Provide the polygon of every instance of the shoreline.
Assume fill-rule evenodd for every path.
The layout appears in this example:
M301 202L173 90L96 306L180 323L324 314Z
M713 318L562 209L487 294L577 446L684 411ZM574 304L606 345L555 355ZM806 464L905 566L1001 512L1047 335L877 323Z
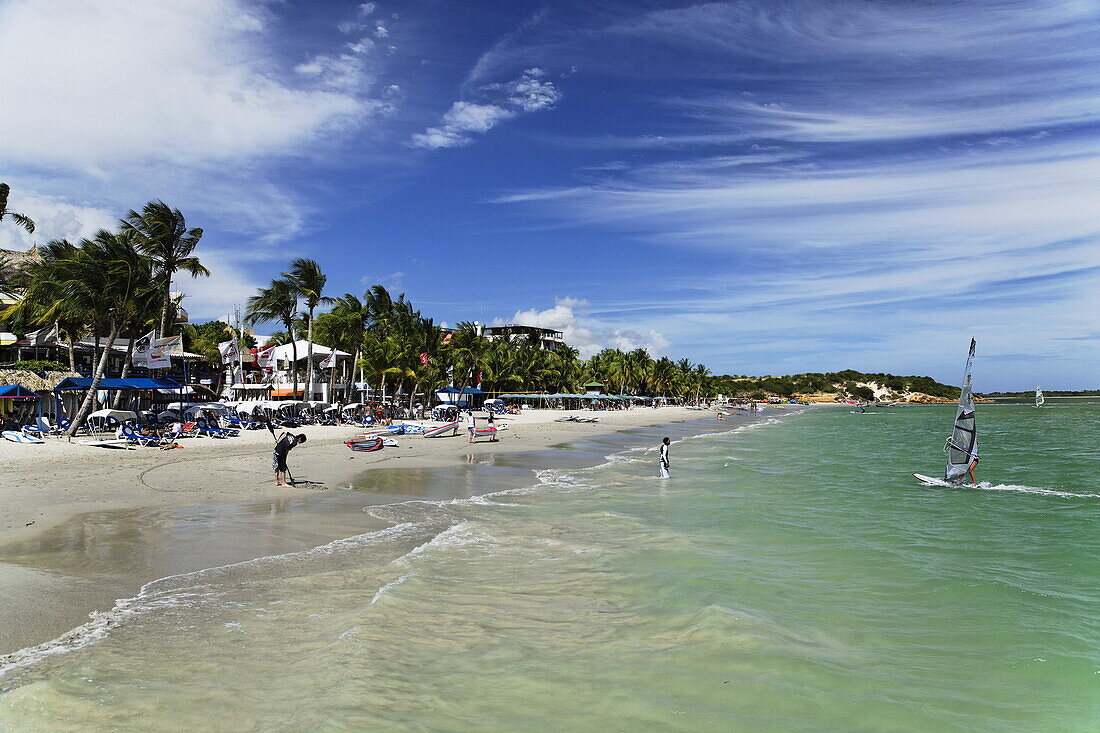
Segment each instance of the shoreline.
M291 469L298 480L322 483L276 488L270 474L270 434L254 431L233 442L207 439L193 451L111 451L75 446L82 460L56 461L28 458L17 483L4 482L0 531L0 582L8 592L0 608L0 655L49 642L86 623L90 613L110 609L116 599L131 596L141 586L162 577L270 555L303 550L352 535L384 528L363 511L364 506L418 500L441 501L492 491L516 481L530 481L533 472L548 467L584 467L596 455L588 451L572 457L567 449L587 441L596 445L605 437L615 452L652 437L642 433L658 428L685 435L736 428L753 420L741 418L719 423L710 415L677 407L602 414L598 423L553 423L556 411L540 411L512 419L499 442L467 443L462 434L454 438L398 437L399 447L366 454L350 452L342 443L356 428L323 426L303 429L312 439L291 454ZM37 515L30 526L14 526L20 512ZM33 493L29 506L11 506ZM477 489L462 490L474 475Z

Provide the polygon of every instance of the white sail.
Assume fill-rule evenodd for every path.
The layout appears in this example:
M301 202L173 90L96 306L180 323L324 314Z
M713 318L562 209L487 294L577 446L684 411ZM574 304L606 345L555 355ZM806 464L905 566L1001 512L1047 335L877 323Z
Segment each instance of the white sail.
M952 481L966 474L971 463L978 458L978 446L972 390L972 368L976 343L972 338L967 360L964 381L961 391L952 434L946 441L945 450L948 454L944 480Z
M1035 407L1041 407L1045 403L1045 399L1041 387L1037 386L1035 392Z

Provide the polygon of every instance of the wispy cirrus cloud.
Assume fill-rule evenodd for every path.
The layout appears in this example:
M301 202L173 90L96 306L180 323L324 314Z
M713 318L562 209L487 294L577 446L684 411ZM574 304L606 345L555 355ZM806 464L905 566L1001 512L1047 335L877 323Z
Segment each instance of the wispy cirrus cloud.
M779 338L791 367L820 368L823 352L838 367L853 363L901 366L933 351L950 355L961 330L983 336L987 352L1017 353L1020 339L1029 340L1050 370L1071 359L1054 341L1090 329L1089 319L1100 303L1100 219L1093 195L1100 181L1100 53L1092 40L1100 27L1095 6L1071 2L939 4L903 7L887 2L833 3L714 3L637 15L603 28L601 39L638 44L654 57L678 61L631 65L629 73L684 81L655 105L665 110L644 134L576 140L581 149L637 150L628 167L617 157L605 172L587 165L582 184L511 192L494 200L535 211L557 226L616 229L654 244L702 253L713 266L690 278L668 277L651 284L672 307L651 307L634 319L667 333L679 346L708 350L719 359L748 361L746 368L773 369ZM715 330L729 335L730 348L714 345ZM606 64L607 59L594 52L585 64Z
M439 125L427 128L424 132L413 135L409 143L414 147L433 149L459 147L470 143L474 135L483 134L505 121L524 114L551 108L560 98L560 92L542 69L536 67L527 69L517 78L509 82L484 84L478 90L479 102L462 100L456 101L444 115Z

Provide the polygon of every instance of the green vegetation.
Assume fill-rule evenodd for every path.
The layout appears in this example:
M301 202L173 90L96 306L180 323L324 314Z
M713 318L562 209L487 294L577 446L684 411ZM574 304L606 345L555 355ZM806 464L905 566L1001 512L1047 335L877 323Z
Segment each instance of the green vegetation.
M55 371L63 372L67 371L67 367L52 361L42 360L24 360L0 366L0 368L6 369L23 370L36 372Z
M828 393L837 392L853 399L869 401L875 397L870 389L859 384L873 382L885 387L895 393L917 392L936 397L955 399L959 396L959 388L940 383L927 376L900 376L881 373L863 373L852 370L845 370L840 372L820 373L809 373L781 376L751 377L725 375L712 377L710 381L712 392L734 397L754 398L763 394L787 397L797 394Z
M1043 392L1046 397L1100 397L1100 390L1048 390L1044 389ZM992 398L1013 398L1030 399L1034 397L1034 390L1028 390L1019 392L995 392L985 393L981 396Z

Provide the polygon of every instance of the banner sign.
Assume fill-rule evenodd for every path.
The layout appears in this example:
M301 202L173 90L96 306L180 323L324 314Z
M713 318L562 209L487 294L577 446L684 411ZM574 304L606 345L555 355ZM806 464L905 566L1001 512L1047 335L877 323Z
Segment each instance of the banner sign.
M217 345L221 358L223 364L229 364L238 359L239 351L236 340L221 342Z
M256 363L261 368L272 369L276 366L274 357L275 343L267 346L259 348L256 353Z

